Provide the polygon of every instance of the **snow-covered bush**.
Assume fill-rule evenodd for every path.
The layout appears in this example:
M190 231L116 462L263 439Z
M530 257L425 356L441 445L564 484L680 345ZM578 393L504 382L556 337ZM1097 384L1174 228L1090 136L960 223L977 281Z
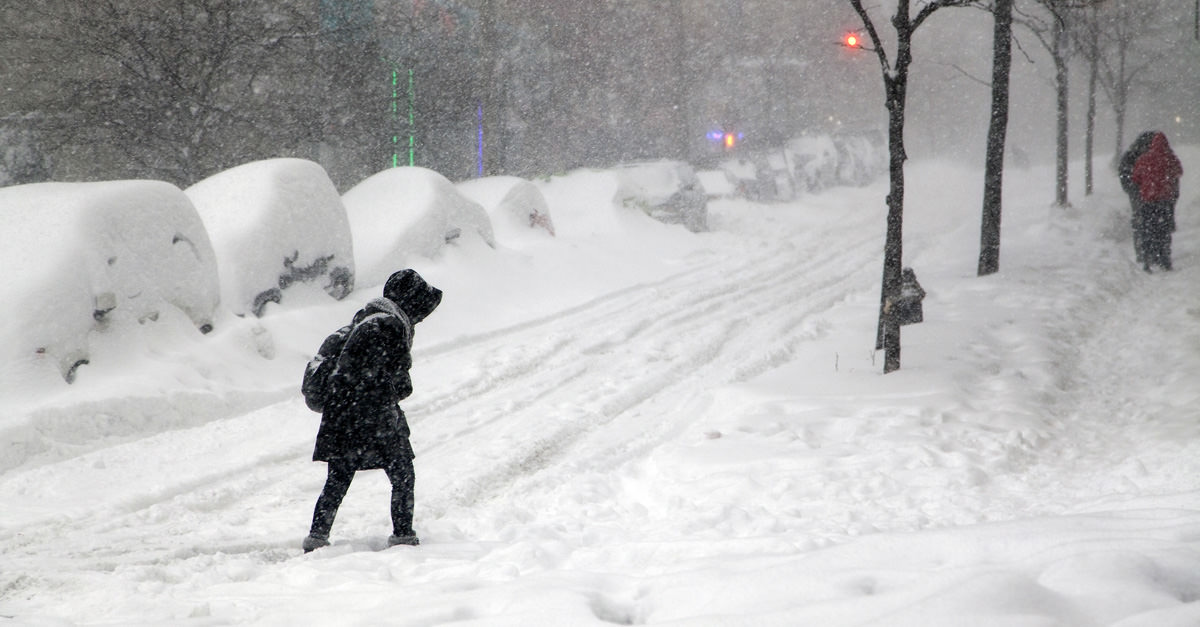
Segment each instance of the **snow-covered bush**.
M707 231L707 195L691 165L682 162L665 160L619 166L616 170L618 185L615 200L618 204L641 209L650 216L664 223L681 224L693 232Z
M411 255L433 258L448 244L462 237L478 237L489 246L495 245L492 225L484 208L461 194L449 180L435 171L419 167L395 167L373 175L346 192L343 197L355 246L356 264L362 285L382 284L391 273L408 265L406 259Z
M156 181L116 181L92 183L43 183L0 188L0 229L4 242L0 249L0 264L5 270L5 280L0 283L0 369L9 372L55 368L70 383L78 365L89 361L89 334L105 331L115 319L145 323L156 321L167 306L180 309L203 333L211 329L219 297L217 263L209 237L193 205L180 189L170 184Z
M464 196L484 207L490 217L492 225L499 235L521 234L532 229L545 231L551 235L555 234L554 226L545 198L535 185L528 181L517 177L505 176L493 176L458 183L456 187Z
M188 188L185 192L193 201L211 237L219 264L223 298L229 308L239 314L251 313L259 317L268 302L281 302L284 290L296 282L319 282L330 296L340 300L352 290L355 276L353 245L345 208L337 191L324 169L317 163L300 159L272 159L245 164L212 176Z

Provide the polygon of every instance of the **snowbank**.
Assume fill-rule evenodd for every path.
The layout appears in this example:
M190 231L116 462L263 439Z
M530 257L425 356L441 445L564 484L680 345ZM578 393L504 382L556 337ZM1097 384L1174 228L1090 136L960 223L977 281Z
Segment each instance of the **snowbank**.
M379 172L347 191L343 196L355 245L356 262L363 285L381 285L391 273L411 265L413 256L433 258L449 243L461 237L480 239L489 246L494 245L494 235L488 215L482 207L459 193L451 182L439 173L420 167L398 167Z
M204 333L211 329L219 297L217 264L209 237L193 205L176 186L157 181L117 181L98 183L46 183L0 188L0 233L4 233L4 244L0 249L0 265L6 269L0 289L0 379L10 391L51 371L71 382L77 365L90 361L89 339L95 334L126 332L157 320L167 308L178 308Z
M268 302L280 302L286 289L297 282L317 282L335 299L341 299L352 290L355 276L353 246L345 209L335 187L322 167L314 162L298 159L274 159L245 164L207 178L185 190L198 210L211 237L220 268L223 300L235 313L261 315Z

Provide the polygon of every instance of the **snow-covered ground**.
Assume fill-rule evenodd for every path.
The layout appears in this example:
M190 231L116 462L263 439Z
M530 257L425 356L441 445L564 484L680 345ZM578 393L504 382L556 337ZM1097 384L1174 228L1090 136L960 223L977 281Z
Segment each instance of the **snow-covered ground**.
M0 625L433 625L659 625L1196 626L1200 616L1200 149L1187 147L1173 272L1147 275L1134 264L1124 197L1106 175L1097 194L1068 209L1048 207L1053 188L1049 170L1008 171L1000 274L976 278L981 172L949 163L909 163L905 256L927 291L924 323L904 328L903 370L884 376L874 343L884 225L885 181L864 189L837 188L780 206L725 199L709 203L709 232L696 234L612 205L612 176L586 171L537 183L552 213L556 236L537 230L487 246L469 239L413 266L447 294L441 308L416 330L413 396L405 404L416 450L418 547L386 548L388 484L382 472L360 472L337 518L330 547L305 556L299 551L326 468L309 460L318 420L297 393L304 362L323 338L380 289L366 284L339 303L320 295L269 308L261 320L223 315L210 335L151 332L122 359L96 360L77 380L35 400L5 390L3 412L23 419L21 462L0 472Z

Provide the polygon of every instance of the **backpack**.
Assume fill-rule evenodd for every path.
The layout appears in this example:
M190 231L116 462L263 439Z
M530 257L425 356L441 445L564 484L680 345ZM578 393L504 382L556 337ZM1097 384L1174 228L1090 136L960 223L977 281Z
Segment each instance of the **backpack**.
M321 345L317 354L307 364L302 381L301 390L308 408L316 412L322 412L328 396L328 381L331 374L336 367L337 360L355 324L341 327L326 338Z
M316 412L322 412L329 395L329 378L336 369L339 357L352 333L365 322L377 316L391 315L398 319L404 328L405 350L411 349L413 330L412 324L407 315L395 305L384 299L376 299L355 316L355 321L336 330L324 340L315 356L307 363L301 386L301 390L308 408Z

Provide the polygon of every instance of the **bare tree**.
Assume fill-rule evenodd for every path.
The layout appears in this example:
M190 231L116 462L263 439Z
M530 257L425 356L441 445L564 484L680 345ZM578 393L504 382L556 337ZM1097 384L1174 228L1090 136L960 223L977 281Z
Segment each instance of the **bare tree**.
M1081 21L1082 27L1077 34L1079 45L1088 64L1087 108L1085 120L1085 194L1089 196L1094 192L1094 142L1097 108L1096 101L1099 72L1099 32L1096 28L1098 5L1094 3Z
M150 2L127 0L96 0L88 3L58 2L27 4L5 3L3 19L13 36L38 44L38 66L55 72L50 88L32 108L45 114L47 133L58 138L61 145L77 152L86 150L94 164L110 150L126 171L84 174L152 176L185 185L227 165L230 159L244 160L263 154L264 146L281 143L272 134L271 120L287 111L262 97L266 86L284 78L271 72L271 60L287 57L288 44L313 33L312 24L285 2L270 7L231 0L182 0Z
M1054 66L1054 84L1056 92L1056 174L1055 205L1069 207L1069 65L1076 48L1072 32L1077 26L1079 10L1106 0L1036 0L1036 4L1042 8L1041 12L1019 12L1020 16L1014 20L1028 29L1049 53Z
M890 373L900 368L901 345L900 338L900 323L893 306L899 299L902 281L902 242L904 198L904 163L907 157L904 145L904 128L909 69L913 60L912 39L919 26L936 11L942 8L972 4L974 0L931 0L920 7L914 17L910 0L898 0L895 13L891 19L896 38L895 52L889 55L873 19L861 0L848 0L862 21L873 51L878 59L883 79L888 120L889 167L890 185L886 200L888 211L879 321L875 348L885 350L884 373Z
M1144 82L1150 68L1164 57L1165 51L1155 51L1144 43L1157 34L1156 23L1163 19L1164 9L1162 0L1108 0L1098 5L1088 16L1082 35L1088 41L1095 44L1095 48L1085 47L1084 52L1089 55L1089 62L1096 72L1096 79L1105 93L1115 117L1115 136L1114 159L1118 159L1125 148L1126 122L1131 97L1139 82Z

